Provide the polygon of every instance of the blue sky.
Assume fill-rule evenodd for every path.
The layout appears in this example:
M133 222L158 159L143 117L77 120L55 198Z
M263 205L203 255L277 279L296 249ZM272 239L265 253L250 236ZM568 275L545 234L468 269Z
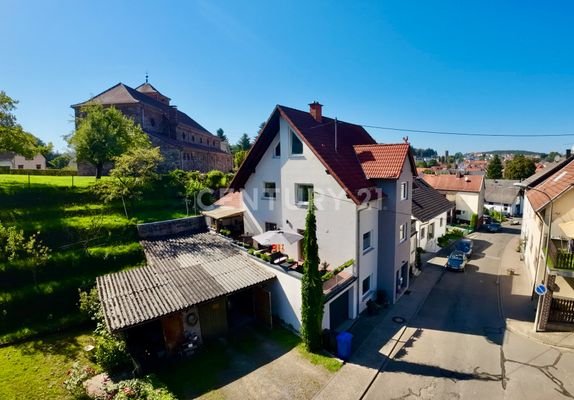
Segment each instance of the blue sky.
M36 1L0 0L0 89L21 102L16 115L24 128L61 149L66 148L61 136L73 130L71 106L120 82L134 87L142 83L148 70L151 83L183 111L214 133L221 126L233 143L243 131L253 136L277 103L305 110L313 99L325 104L324 114L354 123L415 129L484 133L557 134L574 133L574 23L574 3L566 1L542 2L527 1L483 2L439 1L281 1L261 0L239 1ZM518 149L548 152L573 146L574 136L551 138L473 138L408 133L414 147L431 147L441 152ZM369 129L378 142L400 142L404 133Z

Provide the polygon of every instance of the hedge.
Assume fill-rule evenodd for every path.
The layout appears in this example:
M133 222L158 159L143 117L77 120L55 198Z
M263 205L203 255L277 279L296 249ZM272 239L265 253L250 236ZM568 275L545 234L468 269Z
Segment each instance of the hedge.
M21 175L31 175L54 176L77 176L78 172L75 170L46 169L42 170L32 169L8 169L0 168L0 174Z

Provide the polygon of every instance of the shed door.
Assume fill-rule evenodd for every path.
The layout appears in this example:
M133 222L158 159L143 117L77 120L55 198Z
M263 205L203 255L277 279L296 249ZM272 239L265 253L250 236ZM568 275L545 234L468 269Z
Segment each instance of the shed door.
M330 329L333 330L337 329L341 324L349 318L349 313L348 315L349 307L349 291L346 292L330 303L329 313L330 315Z
M202 304L199 307L199 315L202 337L206 339L226 334L228 330L227 320L226 297L221 297L208 303Z
M257 287L253 289L254 301L254 307L256 320L261 323L270 328L272 328L272 311L271 295L270 291L264 289L264 288Z
M169 351L174 351L179 346L183 343L184 337L183 329L183 325L180 312L163 317L161 320L163 332L166 348Z

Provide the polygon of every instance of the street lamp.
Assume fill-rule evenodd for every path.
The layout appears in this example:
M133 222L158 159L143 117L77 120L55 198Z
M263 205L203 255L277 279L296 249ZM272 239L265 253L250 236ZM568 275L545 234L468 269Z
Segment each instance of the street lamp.
M533 190L543 194L548 200L550 204L550 214L548 220L548 234L545 247L545 257L544 274L543 283L545 284L546 279L546 275L549 253L549 244L551 236L552 217L553 211L553 201L551 197L545 192L541 190L534 187L529 186L522 183L514 183L515 186L524 189L525 191L529 190ZM539 296L539 299L536 311L535 322L535 330L538 331L538 327L541 309L542 296ZM539 269L538 264L539 256L537 256L537 260L534 281L533 289L531 297L534 296L534 287L536 284L538 277L538 271Z

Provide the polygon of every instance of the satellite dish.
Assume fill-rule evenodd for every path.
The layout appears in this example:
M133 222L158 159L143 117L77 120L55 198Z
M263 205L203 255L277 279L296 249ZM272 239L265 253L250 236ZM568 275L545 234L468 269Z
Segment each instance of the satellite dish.
M560 155L557 154L554 159L555 162L557 162L561 159Z

